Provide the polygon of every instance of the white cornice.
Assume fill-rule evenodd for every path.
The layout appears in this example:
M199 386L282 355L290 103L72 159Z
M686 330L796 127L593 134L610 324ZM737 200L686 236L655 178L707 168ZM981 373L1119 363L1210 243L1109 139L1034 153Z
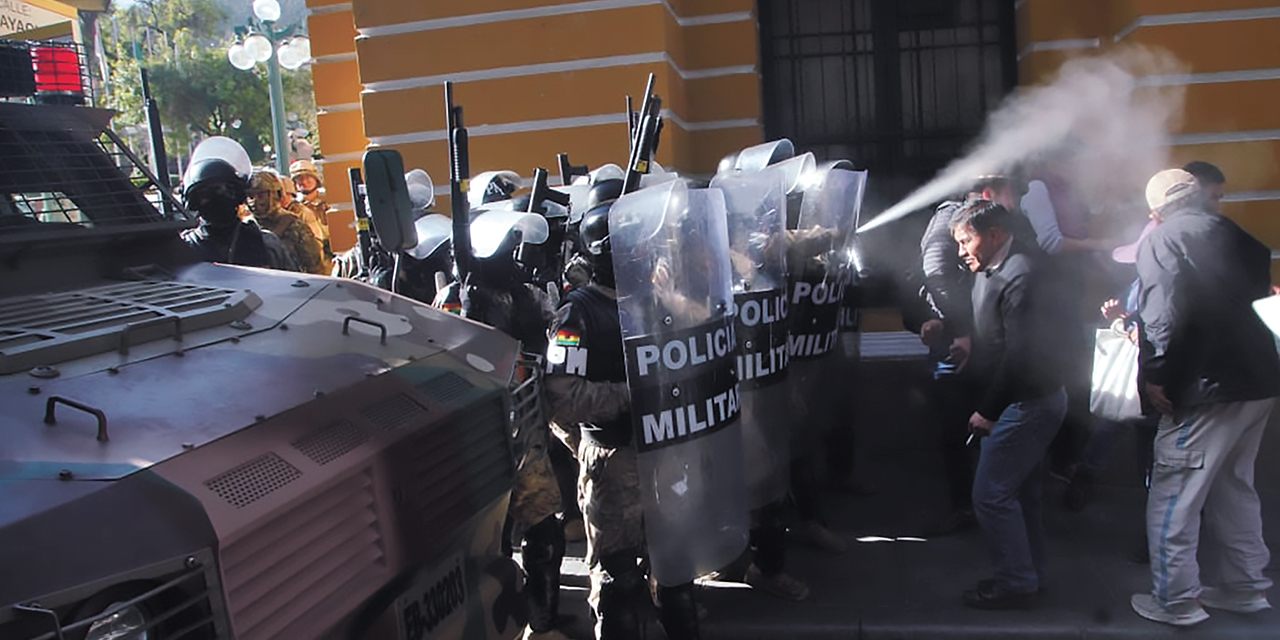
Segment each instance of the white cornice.
M344 11L351 11L353 6L351 2L337 4L325 5L309 8L310 15L320 15L343 12Z
M1020 61L1032 53L1040 51L1067 50L1098 48L1101 44L1098 38L1090 39L1070 39L1040 42L1031 43L1019 52L1016 59Z
M1247 9L1193 12L1157 15L1145 15L1139 17L1116 34L1114 38L1114 42L1120 42L1140 28L1156 26L1242 21L1265 19L1280 18L1280 7L1263 7Z
M1259 69L1187 74L1152 75L1139 78L1137 82L1137 86L1153 87L1236 82L1255 81L1280 80L1280 68L1271 68L1267 69Z
M624 124L628 121L621 112L601 115L560 118L496 124L484 124L467 127L468 137L475 137L609 125ZM698 131L752 127L759 126L759 121L751 118L696 122L687 122L668 110L663 110L663 117L675 125L687 131ZM447 140L446 130L439 129L382 136L370 137L370 146L386 146Z
M360 35L366 37L379 37L431 31L458 27L551 17L645 6L662 5L680 26L695 26L745 21L753 19L751 12L737 12L701 16L683 17L676 13L667 0L588 0L590 1L447 17L396 24L373 26L357 29Z
M1280 128L1271 130L1258 130L1199 133L1176 135L1171 137L1171 144L1178 146L1187 146L1205 144L1238 143L1243 142L1273 141L1280 140Z
M665 51L625 55L486 69L428 76L422 76L364 83L364 92L373 93L411 89L439 85L447 81L457 83L470 82L576 71L658 63L667 63L685 80L731 75L756 73L755 65L747 65L686 71L678 66Z

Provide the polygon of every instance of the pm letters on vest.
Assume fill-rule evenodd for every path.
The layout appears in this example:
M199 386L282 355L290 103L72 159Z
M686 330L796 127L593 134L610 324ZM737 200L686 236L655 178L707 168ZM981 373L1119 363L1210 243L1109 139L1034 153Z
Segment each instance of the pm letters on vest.
M733 317L729 316L683 331L634 337L626 340L628 380L632 393L632 419L638 450L645 451L667 446L710 434L730 425L738 419L740 410L736 374L737 343Z

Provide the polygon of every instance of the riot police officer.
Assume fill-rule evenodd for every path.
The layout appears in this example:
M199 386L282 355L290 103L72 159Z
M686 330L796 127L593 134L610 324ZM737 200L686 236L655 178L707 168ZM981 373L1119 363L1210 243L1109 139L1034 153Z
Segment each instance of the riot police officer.
M238 213L245 200L248 174L235 166L235 158L214 156L197 159L189 166L184 176L183 195L187 207L199 215L199 227L182 232L182 239L206 261L298 271L296 264L275 236L263 230L252 220L239 220ZM248 161L247 154L240 148L245 167Z
M529 275L517 257L526 241L537 244L546 240L546 220L536 214L502 210L484 212L471 223L471 268L464 283L453 282L436 296L439 306L455 311L444 302L458 300L458 314L490 325L518 340L526 352L543 353L547 347L547 332L553 313L547 294L528 283ZM515 436L514 452L517 464L507 521L509 541L521 540L522 560L527 576L525 595L529 613L529 637L550 640L566 637L557 630L561 563L565 550L565 537L557 515L563 502L547 449L551 444L546 421L520 423Z
M609 210L622 191L622 180L605 180L591 188L589 207L579 226L580 242L591 264L591 282L567 293L553 323L547 353L547 388L553 422L565 429L561 435L577 453L580 466L579 502L586 520L591 589L589 600L595 615L595 637L602 640L629 640L642 638L641 620L650 600L644 561L646 553L637 451L634 445L630 401L609 236ZM658 589L661 621L669 638L683 640L698 637L698 621L692 583Z

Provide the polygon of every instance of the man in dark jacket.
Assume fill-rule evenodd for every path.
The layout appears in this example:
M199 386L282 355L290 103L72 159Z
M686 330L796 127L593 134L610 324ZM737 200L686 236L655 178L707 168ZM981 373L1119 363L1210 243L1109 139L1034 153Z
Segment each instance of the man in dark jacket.
M1254 466L1262 436L1280 385L1280 363L1272 335L1252 309L1252 302L1269 294L1271 251L1227 218L1212 213L1205 189L1185 170L1171 169L1156 174L1147 185L1146 198L1157 225L1139 247L1137 266L1141 283L1139 306L1143 327L1140 373L1151 404L1162 416L1155 443L1155 463L1146 510L1153 583L1153 591L1132 596L1134 611L1149 619L1178 626L1190 626L1209 618L1202 606L1248 613L1270 608L1264 592L1273 582L1262 573L1270 554L1263 540L1259 500L1254 488ZM1207 555L1202 589L1197 556L1202 516L1212 556Z
M967 202L980 199L1000 203L1014 215L1009 216L1010 229L1017 241L1035 245L1035 234L1028 221L1013 208L1016 204L1014 182L1004 175L987 175L977 179L964 201L946 201L938 206L921 239L922 295L927 306L927 316L917 329L923 343L928 346L932 381L930 393L941 432L943 459L951 502L951 512L947 517L926 527L925 533L931 537L945 535L977 526L971 499L974 475L971 451L966 443L966 423L975 406L970 380L960 365L968 355L972 323L971 292L974 276L958 255L958 247L951 231L951 223Z
M994 579L982 581L963 595L965 605L986 610L1033 607L1044 584L1046 559L1041 507L1043 472L1041 461L1065 414L1066 400L1061 377L1062 348L1061 297L1053 274L1040 251L1029 243L1016 241L1011 212L1000 204L979 199L966 205L952 221L952 232L966 265L977 275L973 285L972 352L966 364L984 387L968 424L972 433L982 437L981 454L973 486L974 511L995 565Z

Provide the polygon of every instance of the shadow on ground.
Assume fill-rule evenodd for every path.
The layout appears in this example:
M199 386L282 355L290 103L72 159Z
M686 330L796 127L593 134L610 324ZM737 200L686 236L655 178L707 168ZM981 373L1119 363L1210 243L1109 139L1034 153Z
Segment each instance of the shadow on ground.
M735 583L705 584L698 594L708 613L701 627L705 639L944 639L1039 638L1049 639L1168 638L1175 633L1189 637L1246 639L1280 638L1280 613L1271 611L1250 615L1211 611L1211 619L1191 630L1177 630L1139 618L1129 607L1130 594L1150 590L1149 569L1128 560L1142 540L1144 493L1135 465L1133 436L1127 435L1116 445L1092 501L1082 513L1071 513L1062 507L1063 483L1046 483L1046 527L1050 540L1051 578L1048 597L1033 611L989 612L970 610L960 604L960 592L989 575L989 558L976 530L921 542L895 540L904 537L922 537L927 524L945 513L946 500L935 426L926 407L922 361L866 361L848 383L857 400L851 417L857 434L857 476L876 491L872 496L826 495L826 509L832 528L849 537L850 551L838 557L791 546L788 559L790 573L810 585L814 597L803 603L783 602ZM1262 496L1268 544L1275 550L1280 542L1280 465L1265 462L1280 459L1280 439L1274 417L1259 458L1257 485ZM562 610L576 617L564 631L574 638L590 638L590 615L585 603L587 588L582 544L570 545L562 596ZM653 623L650 638L664 637ZM857 542L865 537L895 541Z

